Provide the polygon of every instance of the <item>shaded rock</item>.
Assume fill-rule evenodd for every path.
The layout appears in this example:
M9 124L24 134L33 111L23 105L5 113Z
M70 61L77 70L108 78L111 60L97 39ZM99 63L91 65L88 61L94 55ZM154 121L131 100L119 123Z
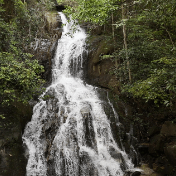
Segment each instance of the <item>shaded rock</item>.
M130 171L125 171L125 175L123 176L140 176L141 175L141 171L136 171L128 170Z
M156 126L151 127L148 131L148 136L150 137L156 135L154 134L159 134L160 132L160 128L159 127L155 125Z
M176 124L171 122L172 121L167 121L162 125L161 134L162 134L166 136L176 136Z
M153 137L151 139L149 147L149 153L155 155L158 153L156 152L163 152L164 150L165 141L165 137L163 135L159 134L160 135L156 135Z
M164 151L167 158L172 165L176 165L176 143L174 144L170 144L169 146L169 144L165 147Z
M174 175L175 171L174 170L174 166L170 165L167 158L164 156L160 156L162 157L158 157L155 162L154 164L153 162L153 170L158 173L165 175Z
M149 176L164 176L162 174L158 173L153 173Z
M45 23L44 30L41 38L35 38L33 42L32 41L29 48L27 48L27 52L29 52L34 55L34 59L40 60L39 61L39 63L44 66L44 68L45 72L42 74L42 78L46 80L47 82L45 86L49 86L47 85L51 83L51 76L52 58L54 57L56 48L58 43L58 39L61 37L62 33L62 26L61 19L57 11L52 11L54 12L46 12L44 17Z
M101 86L99 87L108 88L113 88L114 91L119 94L119 82L114 75L109 74L109 68L114 67L114 63L113 59L110 58L112 57L108 57L108 54L112 52L114 48L114 46L109 44L105 38L105 36L100 36L94 35L88 39L89 47L89 54L87 62L87 70L86 68L87 73L87 77L88 79L86 81L91 84ZM102 58L103 55L107 55L107 58L103 59Z
M140 143L138 146L138 148L141 154L142 153L147 153L148 152L149 144L150 143Z
M140 176L141 174L141 172L139 171L135 171L134 174L133 172L131 176Z

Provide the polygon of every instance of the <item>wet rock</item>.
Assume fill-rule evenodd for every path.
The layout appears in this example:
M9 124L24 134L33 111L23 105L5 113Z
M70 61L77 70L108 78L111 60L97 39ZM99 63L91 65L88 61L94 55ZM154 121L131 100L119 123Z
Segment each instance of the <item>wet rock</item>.
M121 153L117 152L113 147L110 147L109 150L110 155L115 159L118 160L119 163L122 163L123 158Z
M86 105L88 106L83 107L80 111L83 117L87 117L90 113L91 109L90 105Z
M95 135L92 119L92 117L90 113L90 105L88 105L86 106L80 110L81 113L83 117L83 127L85 135L85 137L86 145L96 150L96 145L97 147L96 142Z
M60 115L62 115L63 116L65 112L65 108L66 107L62 106L60 108Z
M37 103L37 101L33 100L31 100L28 102L31 107L34 107Z
M166 136L176 136L176 124L171 122L172 121L167 121L162 125L161 134L162 134Z
M87 152L83 151L80 153L80 176L98 176L98 172L93 163Z
M57 97L57 94L54 88L52 87L50 87L50 88L45 94L43 98L43 100L47 101L46 102L47 108L48 111L57 113L59 110L59 108L57 104L58 103L58 99L54 97Z
M57 105L58 99L56 98L52 99L47 100L47 109L48 111L57 113L59 109L59 107Z
M55 89L52 87L50 87L47 91L44 96L45 99L45 96L47 101L47 97L49 99L50 98L54 98L55 96Z
M64 94L65 89L64 85L60 84L57 84L56 89L58 93L63 94Z
M120 163L120 166L123 171L124 171L128 168L124 159L122 155L122 154L117 151L112 147L110 147L109 150L110 155L116 160Z

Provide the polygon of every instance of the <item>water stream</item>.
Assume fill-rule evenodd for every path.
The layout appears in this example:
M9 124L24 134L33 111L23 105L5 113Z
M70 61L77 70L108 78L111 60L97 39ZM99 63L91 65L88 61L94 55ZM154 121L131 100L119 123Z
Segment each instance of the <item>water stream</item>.
M59 39L55 58L53 60L52 79L52 83L41 96L40 101L33 109L33 114L31 122L28 123L23 134L23 141L27 148L26 153L28 157L27 172L27 176L123 176L126 170L133 170L134 166L124 150L120 149L116 143L111 132L110 123L106 115L102 106L102 102L98 97L96 90L93 86L87 84L81 79L82 75L83 53L86 52L85 46L86 32L77 25L73 30L72 25L72 20L69 24L64 14L60 13L61 18L64 25L61 39Z

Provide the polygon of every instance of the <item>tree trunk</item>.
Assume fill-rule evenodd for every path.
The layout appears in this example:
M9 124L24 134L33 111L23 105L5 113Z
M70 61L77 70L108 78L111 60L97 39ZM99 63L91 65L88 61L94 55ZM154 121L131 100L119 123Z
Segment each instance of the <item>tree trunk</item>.
M114 46L114 50L115 48L115 36L114 23L114 16L112 12L112 34Z
M123 28L123 34L124 42L124 46L126 57L127 66L129 78L129 82L131 82L131 76L130 63L127 50L128 49L127 44L127 35L126 28L125 19L127 19L127 13L128 9L127 11L127 5L126 8L124 4L122 4L122 14Z

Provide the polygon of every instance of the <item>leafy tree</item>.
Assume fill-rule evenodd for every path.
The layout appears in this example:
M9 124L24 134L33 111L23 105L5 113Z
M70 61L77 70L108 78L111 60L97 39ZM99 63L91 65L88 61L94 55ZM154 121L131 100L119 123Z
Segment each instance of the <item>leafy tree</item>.
M40 91L41 91L41 85L45 82L41 78L41 73L44 71L43 66L40 65L37 60L34 60L32 54L25 51L29 51L29 44L37 37L41 37L44 24L43 11L53 7L53 2L46 0L34 1L25 0L27 1L17 0L10 0L8 1L0 0L0 57L0 104L4 106L11 105L19 101L25 103L33 97L33 95Z
M5 52L1 52L3 53L0 53L0 66L1 64L0 73L0 94L1 100L0 98L1 103L10 103L13 101L21 101L25 103L32 98L33 94L35 94L37 90L38 91L40 87L39 87L43 82L40 77L39 75L43 70L43 66L39 65L37 60L33 60L33 61L29 59L31 57L30 54L23 54L23 59L25 59L24 61L16 59L15 59L13 54Z
M128 22L129 29L128 34L129 47L128 51L131 62L131 68L133 75L133 84L125 87L129 87L125 91L132 93L133 96L137 97L141 97L147 101L152 100L157 104L164 104L168 106L173 104L176 99L175 95L176 91L175 86L176 85L174 72L176 71L175 61L176 55L175 40L176 34L174 30L176 26L173 20L176 15L175 11L176 3L175 1L162 1L164 0L155 1L149 0L151 1L143 1L142 4L138 4L138 6L143 6L143 10L138 12L138 14L131 18Z
M57 0L58 4L66 2L68 4L66 10L63 11L67 14L71 14L72 18L75 19L79 20L81 22L93 22L91 23L102 25L108 22L109 18L111 17L110 15L117 7L118 6L114 4L115 0L69 0L69 2L64 0ZM71 4L72 4L72 6L68 6Z

